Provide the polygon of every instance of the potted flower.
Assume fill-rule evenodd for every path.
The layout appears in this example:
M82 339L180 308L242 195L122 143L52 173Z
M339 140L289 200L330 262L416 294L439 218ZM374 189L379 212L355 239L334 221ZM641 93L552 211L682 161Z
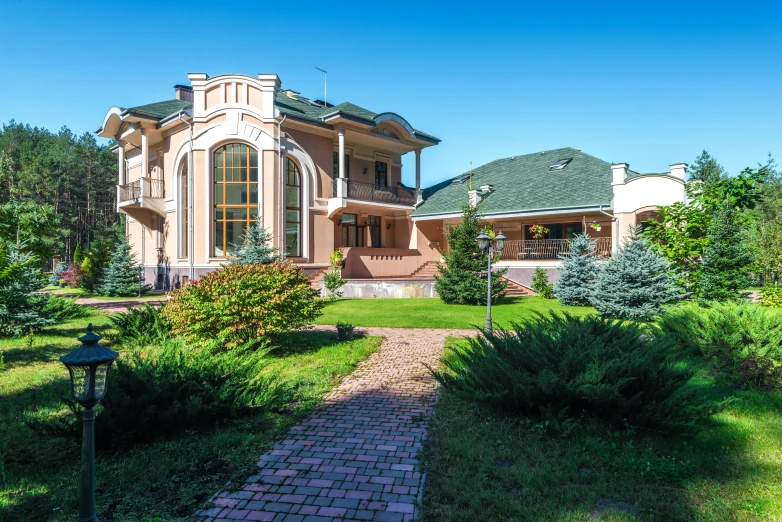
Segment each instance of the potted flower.
M600 231L602 229L602 225L598 222L597 221L593 221L590 226L596 231Z
M355 325L342 323L338 323L336 326L337 330L337 340L349 340L353 338L354 330Z
M64 288L65 286L65 281L64 279L60 279L59 282L59 286L60 288Z
M330 266L335 270L339 270L344 268L345 263L344 256L342 248L339 248L333 252L329 259Z
M529 231L534 239L538 240L544 238L544 235L550 231L548 228L543 225L533 225L529 227Z

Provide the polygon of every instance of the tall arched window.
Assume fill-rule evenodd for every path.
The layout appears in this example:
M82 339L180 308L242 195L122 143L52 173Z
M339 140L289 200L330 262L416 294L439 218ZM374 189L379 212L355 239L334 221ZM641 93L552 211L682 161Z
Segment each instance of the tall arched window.
M291 160L287 159L286 185L285 189L286 211L286 236L285 240L286 250L286 255L296 257L301 256L301 176L297 165Z
M247 227L254 223L258 216L258 158L256 150L246 145L235 143L226 145L214 152L214 255L220 257L233 255L241 245L241 241Z
M189 257L188 242L189 204L188 181L188 164L185 160L181 166L179 179L180 191L179 222L180 227L179 234L179 243L180 247L179 258L185 258Z

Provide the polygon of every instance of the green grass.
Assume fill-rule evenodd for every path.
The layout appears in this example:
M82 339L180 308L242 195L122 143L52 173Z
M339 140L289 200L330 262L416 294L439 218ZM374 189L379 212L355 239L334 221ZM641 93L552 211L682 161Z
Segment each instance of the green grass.
M315 323L333 325L341 322L360 326L422 328L440 328L471 329L475 324L483 328L486 318L486 306L477 306L444 304L439 298L412 298L408 299L345 299L327 302L322 314ZM546 313L550 311L565 311L578 316L594 313L594 309L590 307L568 307L559 305L555 299L545 299L537 297L512 297L503 299L492 306L493 322L505 328L512 322L520 322L533 316L535 312Z
M69 288L71 287L62 288L50 285L43 288L42 291L51 293L55 295L67 297L74 296L77 298L94 298L107 301L122 301L130 299L138 299L138 296L122 297L111 297L98 295L90 292L82 288ZM166 298L165 294L155 293L146 293L141 296L141 299L164 299Z
M467 520L496 521L532 520L537 521L628 520L651 521L747 521L782 520L782 393L739 392L719 386L702 373L693 381L716 402L727 400L727 406L712 418L712 426L691 438L666 438L645 433L633 433L596 424L585 425L567 436L547 433L533 423L463 401L445 392L441 393L426 445L427 471L421 520L442 522Z
M292 335L270 354L272 361L265 371L274 372L293 392L293 399L286 411L276 414L258 415L220 423L204 430L193 430L124 451L100 452L96 458L97 504L100 521L184 520L228 481L240 481L250 474L258 457L283 436L292 423L306 415L320 400L325 392L379 346L381 338L367 337L336 343L334 334L323 332L307 332ZM76 337L84 333L87 322L93 322L98 333L107 333L108 317L95 311L91 316L46 329L32 339L32 347L29 339L0 340L0 354L4 356L5 367L0 372L0 520L74 521L78 508L80 440L33 428L27 423L54 419L70 414L63 400L71 393L67 373L57 358L77 345Z

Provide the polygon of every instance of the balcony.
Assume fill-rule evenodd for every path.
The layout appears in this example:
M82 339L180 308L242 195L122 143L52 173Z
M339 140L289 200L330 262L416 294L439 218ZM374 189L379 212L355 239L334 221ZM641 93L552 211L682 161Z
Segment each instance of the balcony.
M117 209L140 222L145 226L149 228L153 227L154 214L165 217L165 208L164 201L165 191L164 180L145 177L130 183L117 186Z
M416 202L415 196L412 192L402 186L394 187L381 187L374 184L357 182L349 179L334 178L332 182L332 197L329 198L328 211L329 218L342 208L346 207L348 200L355 202L366 202L371 205L390 205L407 207L411 212Z
M541 240L506 240L501 256L501 260L557 260L561 256L565 256L569 253L571 240L567 239L545 239ZM596 255L604 257L610 257L612 244L611 238L597 238L593 240L596 247Z

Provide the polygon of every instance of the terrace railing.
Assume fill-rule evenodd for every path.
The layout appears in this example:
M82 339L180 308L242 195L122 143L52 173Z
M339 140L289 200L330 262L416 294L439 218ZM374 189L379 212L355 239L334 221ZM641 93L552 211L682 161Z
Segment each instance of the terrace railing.
M504 246L501 256L501 260L554 260L559 259L559 256L565 256L569 254L571 240L567 239L545 239L541 240L506 240ZM611 238L594 238L596 245L596 252L599 256L608 257L611 255Z
M155 198L157 199L164 198L165 194L165 189L164 180L146 177L140 179L124 185L119 185L119 202L129 201L143 197Z
M409 191L402 187L384 187L369 183L363 183L348 179L344 181L338 178L333 180L333 194L335 198L339 192L339 183L347 183L347 197L353 199L411 206L415 204L415 196Z

